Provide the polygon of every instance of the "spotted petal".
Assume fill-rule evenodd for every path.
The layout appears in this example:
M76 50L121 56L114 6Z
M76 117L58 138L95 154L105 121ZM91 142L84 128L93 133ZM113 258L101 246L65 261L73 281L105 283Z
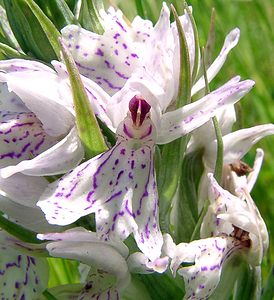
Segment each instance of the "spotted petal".
M222 269L227 259L237 250L241 249L242 247L233 237L216 237L194 241L188 244L182 243L176 246L173 258L172 256L171 268L175 275L177 270L179 275L183 276L185 284L186 292L184 299L189 299L198 300L207 299L214 291L220 280ZM193 265L186 267L179 267L182 262L193 263Z
M165 113L162 117L161 122L161 130L158 134L157 143L162 144L170 142L175 139L188 133L197 128L205 123L216 114L218 109L222 109L227 105L233 104L240 100L253 86L254 82L250 80L248 80L237 83L227 84L216 90L199 100L174 111Z
M37 299L46 287L48 278L48 270L46 260L41 258L38 259L23 253L18 246L13 247L13 243L17 241L12 239L2 231L0 234L0 295L1 299Z
M41 153L56 143L57 139L46 134L41 123L33 113L29 112L15 113L1 110L0 115L1 120L0 125L0 167L4 167L9 165L13 165L23 160L27 160Z
M12 60L2 63L0 61L0 70L7 73L0 72L0 81L7 83L9 90L17 94L24 103L37 117L41 121L46 132L51 135L58 136L67 132L73 126L74 119L70 111L66 107L68 103L72 103L72 96L67 82L63 82L62 78L58 77L54 71L40 63L35 63L22 60Z
M143 135L135 139L131 132L132 121L126 119L118 130L118 140L115 146L110 150L82 164L56 182L50 185L37 204L44 212L49 222L53 224L65 225L74 222L82 216L95 212L97 231L100 237L106 240L114 238L125 240L130 233L134 234L137 244L150 260L154 260L160 256L162 239L158 223L158 198L154 170L153 159L155 132L149 118L144 122L145 130Z
M78 136L75 126L66 137L51 147L47 145L46 149L49 148L37 156L34 154L35 158L29 160L25 160L14 166L9 166L0 170L1 176L6 178L18 172L28 175L35 176L41 176L59 174L65 173L70 170L74 167L77 166L84 156L84 151L80 140ZM33 144L33 138L30 143ZM44 133L46 137L47 135Z

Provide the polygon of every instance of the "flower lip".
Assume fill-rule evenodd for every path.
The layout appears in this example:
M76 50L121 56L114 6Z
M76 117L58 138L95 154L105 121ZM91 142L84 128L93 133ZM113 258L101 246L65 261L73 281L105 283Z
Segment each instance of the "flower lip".
M143 123L146 117L150 110L151 106L141 97L137 95L130 100L129 105L129 111L130 111L133 123L135 126L140 127Z

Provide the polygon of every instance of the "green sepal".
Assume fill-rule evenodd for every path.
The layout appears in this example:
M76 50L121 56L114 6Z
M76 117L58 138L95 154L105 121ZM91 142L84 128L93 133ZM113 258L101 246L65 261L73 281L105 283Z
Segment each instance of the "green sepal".
M12 222L6 218L1 214L0 215L0 228L1 228L10 234L24 242L35 244L41 244L45 242L40 240L36 238L37 233L36 232L29 230L19 225Z
M87 160L99 154L108 150L108 148L106 144L95 116L93 112L87 95L79 73L76 65L71 54L67 49L61 39L60 40L61 49L66 66L69 76L73 98L76 116L76 122L78 133L85 150L85 159Z
M60 47L58 43L58 38L60 34L56 28L33 0L4 0L6 10L8 19L12 30L20 46L24 52L46 62L49 62L54 59L59 58L60 54Z
M186 39L182 25L177 13L173 5L171 5L171 10L173 14L176 23L178 34L179 39L180 59L180 64L179 83L177 99L176 104L177 108L179 108L191 102L191 70L190 63L189 52Z
M183 280L178 275L175 279L171 276L170 272L166 272L163 274L154 273L152 274L147 274L141 275L143 274L132 275L136 278L142 282L146 287L152 300L166 300L164 299L180 300L183 298L184 292L184 288L183 290L184 285Z
M177 244L181 242L189 242L190 240L198 220L198 186L204 169L202 159L203 155L203 151L196 151L186 155L184 158L182 165L182 169L177 192L176 197L174 197L172 205L172 211L170 219L172 236L173 236L176 243Z
M76 19L65 0L52 0L48 1L42 0L35 0L35 1L46 15L53 23L56 27L60 30L67 25L72 24L76 24L78 23Z
M98 34L103 34L104 32L104 28L102 24L101 23L101 19L98 12L98 7L97 2L100 2L97 0L82 0L80 9L79 13L79 17L78 20L82 26L84 28L90 31L94 32Z

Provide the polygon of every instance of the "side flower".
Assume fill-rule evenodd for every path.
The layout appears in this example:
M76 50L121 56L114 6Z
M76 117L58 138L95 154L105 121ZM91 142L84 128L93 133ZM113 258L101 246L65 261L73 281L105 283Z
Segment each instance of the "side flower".
M220 187L213 177L213 174L209 174L210 184L209 198L211 202L201 228L201 235L203 239L194 241L190 243L182 243L176 246L169 235L165 235L165 251L171 259L171 269L174 274L177 272L184 277L186 288L186 292L185 299L206 299L213 293L220 280L222 269L231 256L236 253L241 253L247 260L250 266L254 268L260 265L264 254L268 246L268 233L264 222L258 210L246 189L241 191L242 197L236 197ZM182 262L191 264L190 266L180 267Z

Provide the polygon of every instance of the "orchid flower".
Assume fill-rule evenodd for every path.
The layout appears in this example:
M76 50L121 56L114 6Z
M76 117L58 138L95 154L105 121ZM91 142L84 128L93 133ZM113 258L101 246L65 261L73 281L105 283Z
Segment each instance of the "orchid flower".
M176 246L169 235L164 236L164 248L163 252L171 258L171 269L174 275L178 272L184 278L186 290L185 299L207 299L214 291L220 280L222 269L230 257L236 253L241 253L246 257L251 267L256 267L260 265L264 254L268 246L268 233L264 222L257 208L246 189L242 190L243 198L237 197L220 187L213 177L213 174L209 174L210 185L210 205L201 227L201 235L203 239L194 241L189 243L182 243ZM190 266L180 267L181 263L186 263Z
M22 300L33 299L38 299L47 286L48 276L48 269L46 259L41 257L32 257L37 253L39 254L39 246L31 245L24 245L24 243L11 236L3 231L0 231L0 295L1 299L18 299Z
M167 143L190 132L208 120L215 113L215 109L220 108L227 104L234 103L242 97L253 85L253 81L247 81L231 86L227 84L225 89L220 88L196 102L174 111L161 114L158 103L153 102L153 97L144 90L142 95L136 94L137 90L129 91L126 87L121 90L124 95L124 100L129 102L129 114L124 119L124 113L120 105L116 108L110 103L106 109L115 127L115 122L120 120L116 134L118 138L115 147L101 155L97 156L81 165L55 183L51 184L42 196L38 204L44 212L48 221L53 224L65 225L74 222L82 216L95 212L97 231L101 238L106 239L113 238L126 239L130 233L134 234L138 246L147 256L152 261L160 256L162 240L158 222L158 198L153 159L155 143Z
M220 109L216 114L221 131L223 135L224 152L223 161L223 174L222 183L223 187L230 187L229 191L236 194L237 185L243 185L243 181L246 181L249 192L254 185L262 163L263 155L262 150L258 150L254 165L254 171L241 161L244 156L250 149L254 145L266 136L274 134L274 124L268 124L260 125L245 129L238 130L231 133L233 124L236 120L235 110L233 105ZM217 153L217 141L212 121L210 120L202 126L193 131L190 141L187 148L187 153L190 153L200 148L204 148L203 160L205 169L199 187L199 201L198 205L200 210L202 209L204 201L207 196L207 190L208 184L207 173L214 171ZM237 76L226 84L239 82L240 78ZM250 176L246 177L249 172L251 172ZM207 135L207 139L203 138ZM235 170L241 168L243 170Z
M73 259L79 261L89 267L89 271L87 276L85 285L78 299L89 299L98 297L98 299L120 299L120 295L130 282L130 272L152 272L155 270L162 272L166 270L168 263L168 257L164 258L152 263L147 262L143 254L138 252L129 256L129 252L127 247L122 242L118 241L112 242L100 240L96 233L88 231L82 228L74 228L61 233L38 234L38 238L49 241L46 247L51 256Z
M110 7L108 12L100 11L102 24L104 28L104 34L100 35L86 30L74 25L69 25L62 29L62 36L67 46L70 50L75 60L81 74L93 80L111 95L121 90L128 80L138 80L143 70L154 84L158 84L163 90L157 92L157 96L165 99L168 98L170 102L176 98L178 92L179 80L179 42L177 28L175 23L170 24L170 11L164 2L158 22L153 26L152 22L148 20L144 20L138 16L134 18L131 24L126 22L121 11ZM238 27L230 32L226 38L220 54L208 69L208 77L210 82L214 78L224 63L229 52L238 42L240 33ZM195 60L199 60L199 57L195 57L195 45L194 30L189 16L186 11L180 18L181 23L186 37L189 55L190 67L193 73L194 64ZM204 88L204 81L201 77L192 87L192 95L196 94L200 89Z

